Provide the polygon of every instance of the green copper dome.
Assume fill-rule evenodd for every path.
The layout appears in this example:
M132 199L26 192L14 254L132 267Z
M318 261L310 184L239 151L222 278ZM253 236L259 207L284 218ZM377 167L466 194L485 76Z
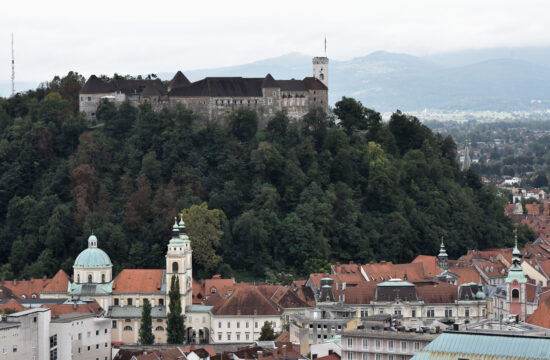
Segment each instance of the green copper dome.
M88 239L88 248L81 252L78 256L73 266L75 268L93 268L112 267L111 261L108 255L102 250L97 247L97 238L92 234Z

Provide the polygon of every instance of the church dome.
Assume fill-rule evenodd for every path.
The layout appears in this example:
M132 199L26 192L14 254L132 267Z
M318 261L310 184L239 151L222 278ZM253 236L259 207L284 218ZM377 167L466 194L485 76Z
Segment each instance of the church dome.
M95 268L112 267L111 261L108 255L102 250L97 247L97 238L92 234L88 239L88 248L82 251L78 256L73 266L75 268Z

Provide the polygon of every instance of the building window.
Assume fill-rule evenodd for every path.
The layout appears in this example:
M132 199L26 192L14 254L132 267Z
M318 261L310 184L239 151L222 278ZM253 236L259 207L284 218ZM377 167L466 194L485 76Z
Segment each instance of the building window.
M88 276L88 283L91 283L92 281L92 276L90 273Z
M415 342L414 345L414 347L415 351L419 351L420 349L420 344L419 342Z
M102 274L101 277L102 284L103 283L107 282L104 280L106 280L105 275L106 274Z
M353 354L352 352L348 352L347 355L347 359L349 360L353 360Z
M240 333L237 333L236 336L237 341L240 341Z
M519 299L519 290L517 289L513 289L512 292L512 299L517 299L515 300Z
M274 321L272 323L272 327L274 330L277 326L277 323L278 322Z
M158 299L159 306L164 306L164 299L160 298L162 299Z
M388 348L389 350L393 350L394 348L394 344L393 340L388 340Z
M240 323L241 322L237 321L236 326L238 328L240 328Z
M407 349L407 342L403 341L401 343L401 349L402 351L406 351Z
M401 315L401 309L394 309L394 315Z
M368 310L362 310L361 313L361 317L368 317Z
M179 267L178 268L178 264L177 262L173 262L172 265L172 272L174 273L178 273Z
M82 340L82 333L78 333L78 340Z
M132 298L128 298L127 301L127 305L131 306L132 304Z
M117 306L119 305L119 300L120 299L116 298L114 300L114 305Z
M381 360L381 354L376 354L375 357L376 360Z
M411 313L411 317L416 317L416 310L412 310Z
M364 339L362 340L363 348L366 349L368 348L368 339Z
M56 334L52 336L50 336L50 348L52 348L56 346L57 346L57 336Z
M130 326L125 326L123 330L126 331L132 331L132 327Z
M394 360L395 359L394 355L389 355L388 358L388 360Z
M229 329L231 326L231 324L229 320L227 323L227 328Z
M164 331L164 328L161 326L157 326L155 329L155 331Z
M254 326L255 324L255 328L258 328L258 322L255 322Z
M349 346L350 348L353 347L353 340L352 338L348 338L347 341L348 348Z
M220 330L222 326L222 322L218 322L218 327Z
M451 318L453 316L452 313L452 309L445 309L445 317L447 318Z
M88 100L89 101L91 101L91 97L89 95Z
M96 330L96 336L100 335L99 334L99 330Z
M227 333L227 340L230 341L231 339L231 333Z
M222 339L222 333L218 333L218 340L221 341Z
M56 360L58 359L57 354L57 349L52 349L54 350L50 350L50 360Z
M248 341L250 337L248 332L247 334L246 332L245 337L247 341Z
M428 309L427 312L427 317L429 318L433 318L435 317L434 313L434 309Z
M362 356L362 360L368 360L368 353L363 353Z
M465 317L470 317L470 313L469 308L466 308L465 311Z

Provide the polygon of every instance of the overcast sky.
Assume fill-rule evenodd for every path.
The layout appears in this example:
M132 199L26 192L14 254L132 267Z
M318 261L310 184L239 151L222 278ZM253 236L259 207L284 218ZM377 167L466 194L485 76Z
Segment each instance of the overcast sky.
M49 1L3 0L0 12L0 48L0 80L10 79L10 32L15 34L16 80L47 80L58 74L65 74L72 69L85 75L116 72L134 74L218 67L240 64L293 52L317 55L323 54L323 37L327 36L327 55L333 59L344 60L381 50L422 55L463 49L505 46L535 46L550 45L550 1L420 0L394 1L389 0L329 1L284 0L222 1L213 0L145 1L102 0L84 1Z

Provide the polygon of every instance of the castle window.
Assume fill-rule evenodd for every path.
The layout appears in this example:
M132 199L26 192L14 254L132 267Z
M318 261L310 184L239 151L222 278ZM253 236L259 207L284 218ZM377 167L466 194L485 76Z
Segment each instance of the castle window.
M172 271L173 273L177 273L178 271L178 264L177 262L173 262L172 265Z
M255 104L258 104L258 100L255 100Z
M243 104L243 100L240 100L240 104Z
M519 299L519 290L517 289L513 289L512 292L512 299Z
M128 298L127 301L127 305L131 306L132 304L132 298Z
M103 274L101 275L102 283L105 283L105 274Z
M91 97L89 95L88 100L89 101L91 101Z
M320 79L323 80L324 80L324 74L321 73L320 75Z
M92 276L90 273L88 276L88 283L91 283L92 281Z
M78 274L77 277L77 283L80 283L80 274Z
M164 328L161 326L157 326L155 329L155 331L164 331Z

